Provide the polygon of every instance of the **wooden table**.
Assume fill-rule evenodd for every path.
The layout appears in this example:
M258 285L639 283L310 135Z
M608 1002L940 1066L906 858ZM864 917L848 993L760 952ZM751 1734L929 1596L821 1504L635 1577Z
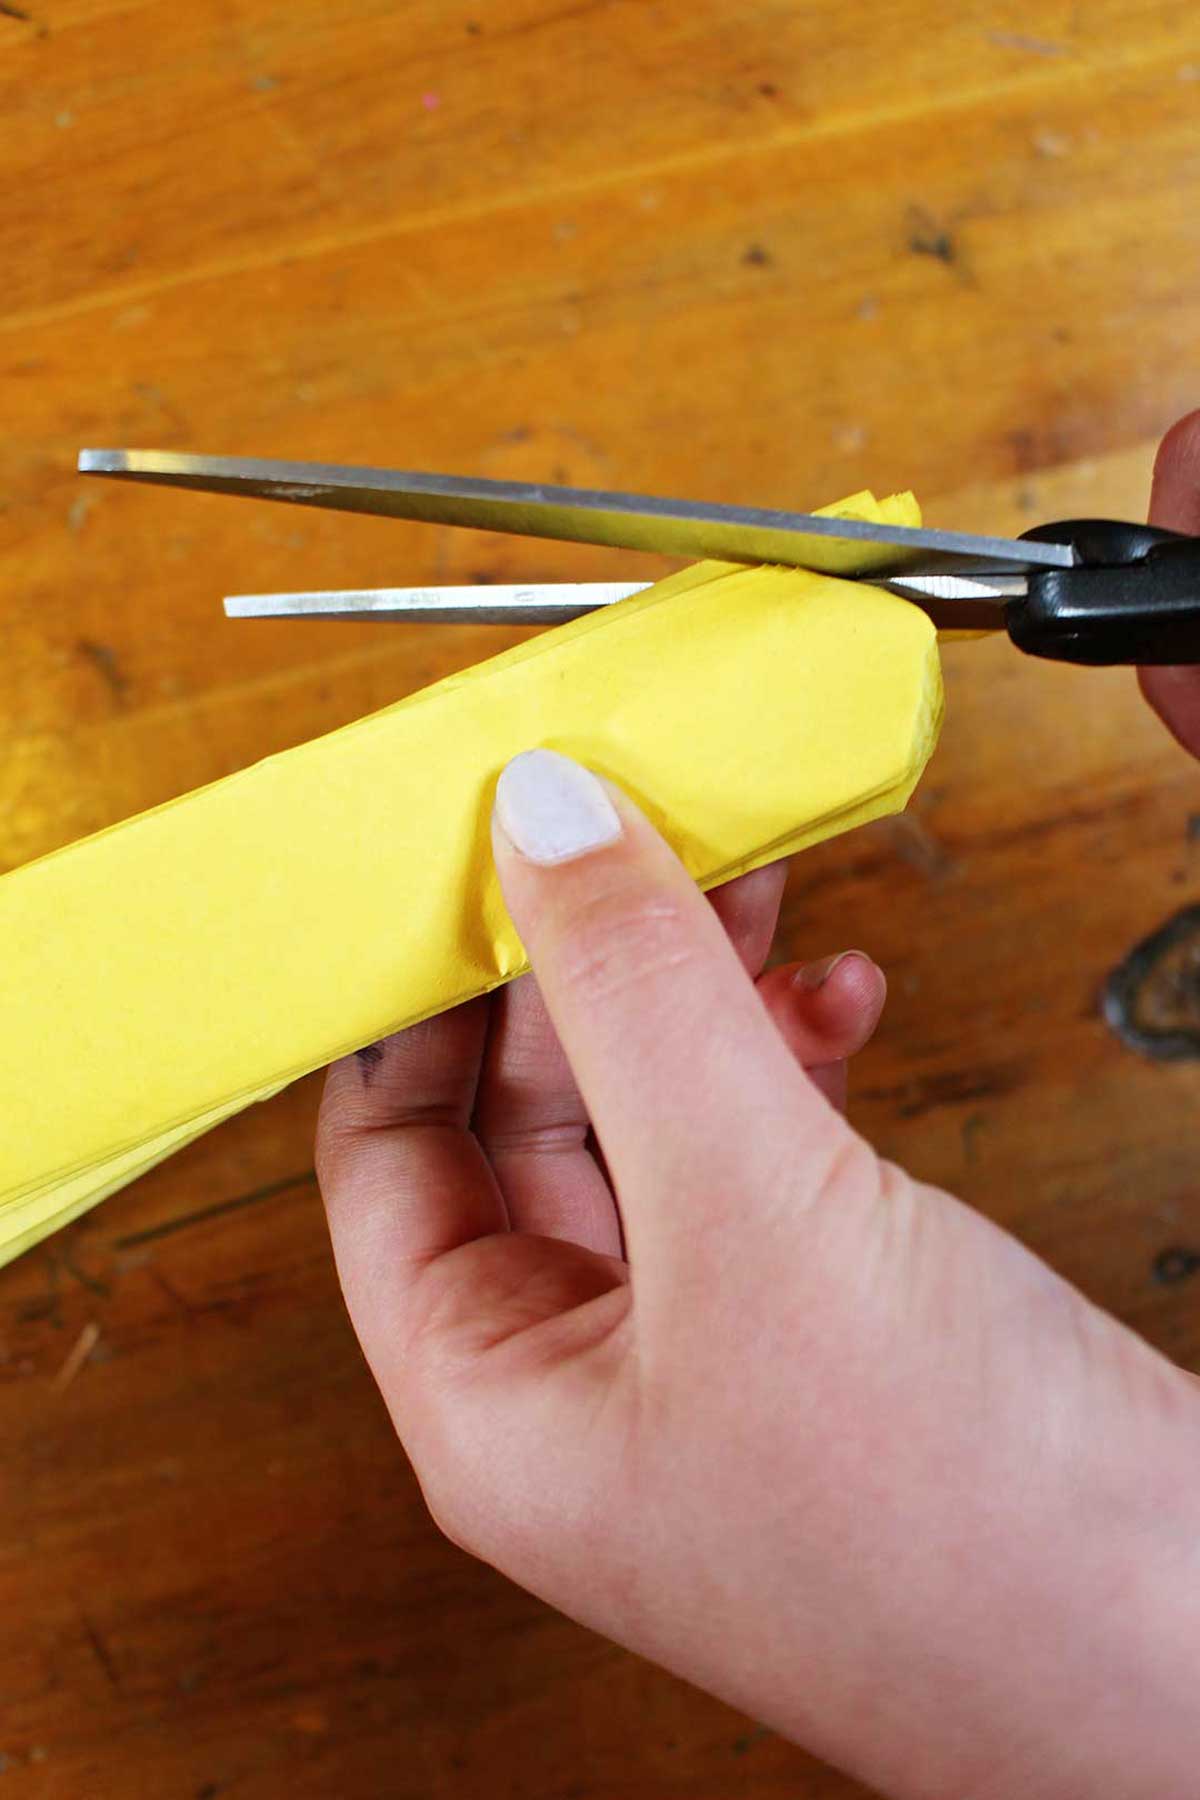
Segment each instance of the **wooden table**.
M501 631L225 623L218 601L230 589L648 569L650 560L79 482L71 471L80 444L128 443L424 466L799 506L911 483L939 523L1014 530L1045 516L1142 509L1155 435L1200 396L1200 23L1193 0L844 1L836 7L777 0L409 0L7 0L0 8L0 631L0 867L19 862L389 701L510 641ZM568 1798L845 1797L862 1792L745 1720L558 1618L437 1538L340 1311L311 1169L315 1079L217 1132L0 1277L0 1765L15 1796ZM1200 776L1141 706L1129 676L1039 667L998 642L949 648L945 742L909 816L813 851L794 870L782 940L789 955L863 944L891 971L889 1015L857 1072L857 1120L888 1153L970 1198L1173 1356L1200 1367L1196 1066L1142 1060L1114 1039L1097 1011L1105 973L1200 887Z

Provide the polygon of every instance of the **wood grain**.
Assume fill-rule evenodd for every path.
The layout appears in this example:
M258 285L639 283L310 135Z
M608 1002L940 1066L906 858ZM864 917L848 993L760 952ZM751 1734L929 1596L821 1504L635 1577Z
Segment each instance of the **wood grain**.
M6 418L0 449L0 868L375 708L512 640L502 631L225 623L221 593L270 587L654 569L653 560L78 482L71 470L81 444L131 443L397 463L803 506L862 485L915 487L938 522L1000 530L1077 512L1140 512L1156 435L1200 396L1200 24L1183 0L1016 0L939 9L926 0L824 7L760 0L411 1L28 0L0 11L0 371ZM316 1083L308 1081L214 1134L0 1277L0 1594L0 1766L27 1796L444 1796L847 1799L860 1790L722 1707L563 1621L437 1539L356 1350L336 1295L310 1166ZM1194 1065L1142 1062L1107 1032L1096 1001L1106 971L1200 887L1200 773L1167 741L1125 675L1042 668L998 643L949 649L946 739L910 816L810 852L793 870L779 954L820 953L859 941L890 969L890 1010L856 1077L858 1119L887 1153L967 1196L1177 1359L1200 1369L1195 1280L1163 1251L1200 1248ZM91 1326L100 1337L79 1367L71 1354Z

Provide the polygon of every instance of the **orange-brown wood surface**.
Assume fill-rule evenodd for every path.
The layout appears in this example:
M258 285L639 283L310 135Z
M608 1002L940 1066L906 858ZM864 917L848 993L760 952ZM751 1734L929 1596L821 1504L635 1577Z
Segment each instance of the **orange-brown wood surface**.
M502 631L224 622L225 591L645 569L650 560L80 481L71 471L79 445L124 443L433 467L782 505L814 505L860 485L915 487L937 522L1001 530L1079 512L1139 512L1156 434L1200 397L1200 26L1194 0L842 0L499 0L24 0L0 5L0 867L8 867L389 701L510 641ZM562 1800L740 1796L846 1800L862 1791L744 1719L555 1616L437 1538L339 1306L310 1167L317 1081L306 1081L202 1142L0 1275L0 1768L13 1795ZM1200 894L1200 772L1166 740L1127 676L1037 665L998 640L949 647L946 736L910 815L813 851L794 868L780 951L819 954L857 941L890 970L890 1011L857 1074L857 1119L885 1150L982 1207L1174 1357L1200 1368L1200 1282L1186 1279L1200 1244L1200 1070L1139 1059L1108 1032L1097 1007L1103 977L1135 941Z

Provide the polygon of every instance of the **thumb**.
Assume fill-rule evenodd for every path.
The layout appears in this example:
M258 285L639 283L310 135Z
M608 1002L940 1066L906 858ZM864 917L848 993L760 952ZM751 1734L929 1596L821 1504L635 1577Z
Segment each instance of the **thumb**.
M817 1184L853 1135L791 1057L713 911L672 851L621 791L560 754L538 749L514 759L499 779L493 821L494 854L505 897L586 1104L617 1190L634 1274L667 1252L673 1268L714 1230L746 1224L759 1196L777 1193L784 1133L792 1155L786 1160Z

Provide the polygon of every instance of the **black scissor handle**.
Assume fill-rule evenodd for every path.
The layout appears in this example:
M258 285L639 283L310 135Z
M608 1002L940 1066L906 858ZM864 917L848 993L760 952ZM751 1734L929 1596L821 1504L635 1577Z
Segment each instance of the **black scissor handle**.
M1160 544L1180 541L1182 534L1160 527L1139 523L1102 519L1074 519L1035 526L1021 534L1023 539L1072 545L1080 565L1088 567L1125 567L1141 561Z
M1094 666L1111 665L1200 663L1200 540L1156 527L1104 520L1077 520L1033 528L1023 535L1042 541L1072 543L1080 560L1075 568L1029 571L1027 596L1008 602L1005 617L1011 640L1027 653L1051 659Z

